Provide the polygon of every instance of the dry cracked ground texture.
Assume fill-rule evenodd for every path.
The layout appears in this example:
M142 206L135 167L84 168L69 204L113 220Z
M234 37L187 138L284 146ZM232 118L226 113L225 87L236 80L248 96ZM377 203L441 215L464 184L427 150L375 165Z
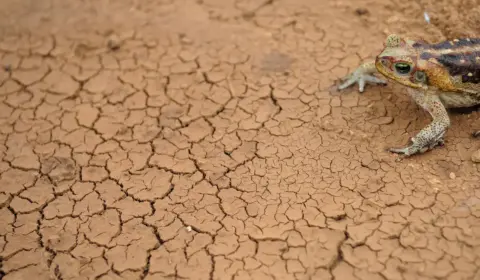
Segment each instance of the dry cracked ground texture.
M479 113L463 114L453 113L445 147L400 162L383 148L400 145L431 120L405 96L405 90L392 84L386 87L369 86L364 94L358 94L355 87L341 94L331 89L337 79L380 50L389 31L436 39L459 35L474 35L480 1L403 1L213 0L145 1L1 0L0 75L0 278L6 280L21 279L321 279L380 279L480 279L480 210L479 167L469 159L480 143L469 137L470 132L480 127ZM428 9L433 23L424 23L423 10Z

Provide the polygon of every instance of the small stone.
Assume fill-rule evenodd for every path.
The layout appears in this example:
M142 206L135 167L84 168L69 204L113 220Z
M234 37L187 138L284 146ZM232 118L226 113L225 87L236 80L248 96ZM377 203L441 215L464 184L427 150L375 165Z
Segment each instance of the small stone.
M450 172L449 175L450 179L452 179L452 180L456 178L456 174L454 172Z
M179 36L180 42L185 45L191 45L193 42L194 41L189 38L188 38L186 34L182 33L180 33Z
M108 40L107 43L108 48L111 50L118 50L121 46L121 42L120 38L116 35L111 35Z
M471 159L474 163L480 163L480 149L476 151L472 154Z
M191 232L192 231L192 227L191 226L187 226L186 228L187 232Z
M357 8L355 11L355 13L359 16L365 15L369 13L369 11L365 8Z

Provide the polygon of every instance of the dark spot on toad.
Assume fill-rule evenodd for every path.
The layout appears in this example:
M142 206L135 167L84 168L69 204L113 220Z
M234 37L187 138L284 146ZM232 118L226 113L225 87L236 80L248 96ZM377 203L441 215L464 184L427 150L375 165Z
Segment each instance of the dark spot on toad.
M480 55L480 53L476 52L471 53L467 55L467 54L458 52L460 53L455 53L443 54L439 55L437 59L439 63L440 63L448 70L450 75L455 76L461 76L462 82L465 83L480 83L480 63L475 58Z

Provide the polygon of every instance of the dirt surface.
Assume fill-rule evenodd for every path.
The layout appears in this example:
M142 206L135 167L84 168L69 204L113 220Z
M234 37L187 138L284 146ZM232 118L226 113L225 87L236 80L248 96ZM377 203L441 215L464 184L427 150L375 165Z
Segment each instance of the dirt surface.
M401 145L431 120L405 95L405 89L391 83L386 87L370 86L360 95L355 87L341 94L332 89L338 79L381 50L386 35L392 32L436 40L463 35L478 35L480 1L326 0L147 0L143 1L1 0L0 5L0 256L0 278L4 280L45 279L219 279L306 279L325 280L438 279L461 280L480 279L480 166L471 162L471 154L480 148L480 142L470 137L472 131L480 128L479 111L468 114L451 113L452 125L446 136L446 146L400 162L384 148ZM432 20L428 25L422 15L426 9Z

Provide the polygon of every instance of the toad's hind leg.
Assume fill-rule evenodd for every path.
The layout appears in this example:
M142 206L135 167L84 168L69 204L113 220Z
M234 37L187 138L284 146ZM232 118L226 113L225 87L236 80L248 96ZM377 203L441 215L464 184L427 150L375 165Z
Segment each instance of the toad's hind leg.
M408 156L419 153L422 153L432 149L438 145L443 145L444 141L444 136L450 124L450 119L444 106L437 94L422 91L420 90L410 90L411 95L417 104L429 112L433 119L431 123L425 127L416 135L411 140L411 145L403 148L390 148L389 151L401 154Z

